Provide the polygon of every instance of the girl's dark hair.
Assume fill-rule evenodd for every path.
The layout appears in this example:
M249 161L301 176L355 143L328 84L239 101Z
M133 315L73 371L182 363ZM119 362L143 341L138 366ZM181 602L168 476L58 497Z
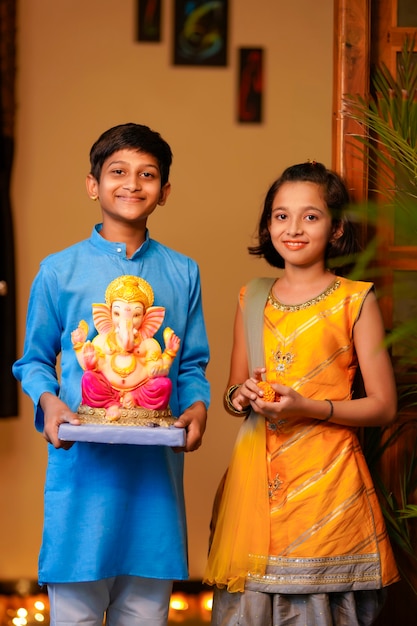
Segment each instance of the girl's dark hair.
M323 189L324 199L332 215L332 227L335 231L339 226L343 226L343 234L333 242L328 244L326 255L326 260L338 257L349 257L357 254L360 250L359 240L356 225L349 221L344 214L350 203L350 198L345 183L338 174L328 169L323 164L312 161L291 166L284 170L282 174L271 186L266 195L263 208L258 227L258 245L248 247L249 254L262 257L273 267L284 268L284 260L274 247L272 243L268 227L270 223L274 199L278 191L285 182L309 182L317 184Z
M93 145L90 151L90 172L98 182L99 181L103 164L112 154L119 150L125 149L129 149L150 154L154 156L157 160L159 165L161 177L161 187L168 181L170 168L172 161L172 152L170 146L161 136L158 132L151 130L148 126L132 123L126 123L111 128L104 132Z

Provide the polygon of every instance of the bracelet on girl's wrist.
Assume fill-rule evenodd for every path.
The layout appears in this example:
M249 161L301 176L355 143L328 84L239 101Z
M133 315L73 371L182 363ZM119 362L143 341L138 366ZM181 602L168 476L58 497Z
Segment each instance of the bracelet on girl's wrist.
M325 417L323 421L328 421L332 418L334 410L334 406L332 401L329 399L325 399L325 403L326 401L328 403L330 407L329 414Z
M233 385L228 388L225 393L224 400L225 408L231 413L238 416L246 416L250 414L251 409L250 405L241 410L235 408L232 402L232 396L235 391L242 385L239 384L237 385Z

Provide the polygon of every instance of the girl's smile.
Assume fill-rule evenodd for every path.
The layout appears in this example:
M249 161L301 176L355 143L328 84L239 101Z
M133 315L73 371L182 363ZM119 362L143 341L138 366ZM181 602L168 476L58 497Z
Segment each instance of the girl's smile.
M299 241L284 241L284 245L289 249L291 250L295 250L300 249L307 245L307 242Z

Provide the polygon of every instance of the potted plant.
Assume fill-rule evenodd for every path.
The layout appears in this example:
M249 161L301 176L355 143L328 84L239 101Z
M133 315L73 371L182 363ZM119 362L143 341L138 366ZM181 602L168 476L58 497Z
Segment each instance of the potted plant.
M417 240L417 56L413 51L416 43L414 39L406 39L398 59L397 74L395 78L384 64L374 69L371 76L371 93L368 100L352 95L345 98L344 115L356 121L364 132L352 136L352 144L368 162L370 198L374 200L377 211L382 211L385 219L390 220L403 242L415 244ZM393 426L386 428L364 429L364 451L372 474L402 577L417 596L417 347L417 319L413 316L390 330L387 342L400 355L395 366L402 375L402 382L398 387L400 414L406 415L404 419L399 419ZM393 297L406 299L407 295L397 291ZM384 260L379 258L378 269L384 271Z

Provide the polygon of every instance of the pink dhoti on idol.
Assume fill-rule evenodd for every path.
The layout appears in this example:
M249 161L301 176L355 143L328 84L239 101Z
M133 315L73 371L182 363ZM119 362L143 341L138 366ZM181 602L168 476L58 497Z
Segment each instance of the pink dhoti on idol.
M171 380L167 377L163 377L146 379L133 389L117 389L111 386L109 382L101 372L87 371L83 374L82 381L82 401L83 405L98 408L109 408L115 405L123 406L126 395L131 396L135 406L140 407L157 410L167 408L172 388Z

